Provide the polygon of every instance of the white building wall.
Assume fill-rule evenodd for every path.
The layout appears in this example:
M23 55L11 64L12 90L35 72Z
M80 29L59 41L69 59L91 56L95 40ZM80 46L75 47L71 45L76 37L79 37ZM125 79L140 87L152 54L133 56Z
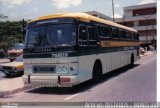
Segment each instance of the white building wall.
M157 29L157 26L155 25L148 25L147 27L145 26L139 26L139 22L140 20L144 20L157 19L157 14L146 15L140 16L133 16L133 10L138 9L143 9L148 8L157 7L157 4L156 3L152 3L150 4L140 5L134 6L124 7L124 14L123 18L118 18L115 20L117 23L128 22L132 21L134 23L134 27L131 28L133 28L137 30L137 31L148 30ZM157 38L156 34L153 38L153 36L147 36L149 38L145 38L147 37L145 36L140 36L140 40L142 40L142 41L147 39L148 40L158 39Z

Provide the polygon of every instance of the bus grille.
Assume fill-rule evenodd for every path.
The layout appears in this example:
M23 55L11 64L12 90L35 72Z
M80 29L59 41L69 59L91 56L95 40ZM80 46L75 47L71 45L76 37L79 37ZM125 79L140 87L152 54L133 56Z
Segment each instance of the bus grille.
M3 69L6 70L12 70L12 67L4 66L3 65Z

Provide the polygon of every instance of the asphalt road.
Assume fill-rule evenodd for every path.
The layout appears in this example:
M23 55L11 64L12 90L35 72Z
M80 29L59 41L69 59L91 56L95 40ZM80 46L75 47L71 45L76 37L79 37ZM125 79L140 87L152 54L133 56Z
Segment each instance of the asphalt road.
M108 74L103 77L101 81L96 84L92 84L91 82L87 82L80 85L69 91L65 91L64 89L50 88L42 88L25 91L18 93L12 95L6 98L2 99L2 102L40 102L39 105L42 102L120 102L132 102L130 101L139 102L149 102L156 101L156 71L156 59L157 61L156 55L150 55L145 57L144 57L135 63L135 66L132 68L126 67L115 71Z

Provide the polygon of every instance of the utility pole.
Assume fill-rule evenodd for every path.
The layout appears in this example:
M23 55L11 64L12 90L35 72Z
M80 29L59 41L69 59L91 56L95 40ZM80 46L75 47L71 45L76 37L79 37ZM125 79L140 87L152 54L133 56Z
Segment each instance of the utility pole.
M23 31L22 43L24 42L25 34L25 22L23 18L22 23L22 33Z
M112 10L113 18L113 22L115 22L115 18L114 11L114 1L112 0Z

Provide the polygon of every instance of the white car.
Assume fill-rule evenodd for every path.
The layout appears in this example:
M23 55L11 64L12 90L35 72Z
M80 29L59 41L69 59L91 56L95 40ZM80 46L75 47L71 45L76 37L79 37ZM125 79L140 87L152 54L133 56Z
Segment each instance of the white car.
M25 73L24 72L23 57L23 55L22 55L18 57L12 62L0 64L0 71L2 71L7 77L14 76L18 76L16 75L21 76Z

